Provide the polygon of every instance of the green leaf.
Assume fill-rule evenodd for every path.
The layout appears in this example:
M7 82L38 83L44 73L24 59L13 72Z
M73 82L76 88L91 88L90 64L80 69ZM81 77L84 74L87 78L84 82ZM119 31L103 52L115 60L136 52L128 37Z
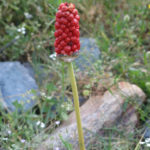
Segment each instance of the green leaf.
M67 149L68 150L72 150L72 146L69 142L64 140L62 136L61 135L59 136L62 142Z

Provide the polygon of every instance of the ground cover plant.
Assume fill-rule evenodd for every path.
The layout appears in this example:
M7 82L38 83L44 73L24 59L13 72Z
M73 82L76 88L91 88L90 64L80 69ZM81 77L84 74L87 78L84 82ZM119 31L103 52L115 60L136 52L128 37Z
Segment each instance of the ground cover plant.
M28 149L34 149L62 122L60 121L67 119L68 113L73 110L73 108L70 94L71 88L67 79L67 74L65 71L66 66L58 61L53 54L54 52L54 34L55 14L59 5L63 1L45 0L34 0L30 1L16 0L11 1L1 0L0 3L0 61L13 61L18 60L25 63L27 61L31 63L36 73L36 79L40 86L41 96L38 100L38 105L36 106L30 111L24 113L18 114L17 110L10 114L5 111L1 105L0 112L0 148L11 150ZM139 1L141 0L116 0L109 1L107 0L70 0L66 1L75 3L80 15L80 30L81 36L95 38L100 49L101 53L101 58L97 63L93 64L95 71L90 74L90 79L85 80L87 86L82 86L79 81L79 93L86 97L90 97L91 94L96 94L95 84L107 76L113 78L113 82L115 83L119 81L128 81L137 85L146 93L147 100L138 110L140 122L135 130L135 133L130 136L123 132L123 129L118 129L114 128L110 129L104 129L108 131L105 137L101 137L98 135L92 135L96 137L88 148L90 150L100 150L98 149L111 150L134 150L144 131L144 125L149 120L150 110L150 26L150 17L149 1L147 0ZM43 65L48 74L49 73L53 72L54 75L53 82L49 82L49 79L45 80L42 85L38 81L38 73L39 75L38 64ZM139 145L138 149L148 150L149 148L143 145ZM64 102L64 95L68 96L70 100L69 102ZM22 106L16 102L14 105L19 110ZM58 97L56 93L61 93ZM55 103L55 110L53 107Z

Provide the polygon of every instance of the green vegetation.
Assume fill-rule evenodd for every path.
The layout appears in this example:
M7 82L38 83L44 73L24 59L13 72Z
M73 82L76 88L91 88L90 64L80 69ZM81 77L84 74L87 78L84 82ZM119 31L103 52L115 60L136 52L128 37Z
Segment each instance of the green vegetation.
M64 95L68 95L71 88L68 80L65 80L67 75L65 71L65 66L49 58L49 55L54 52L54 35L53 37L54 31L55 13L58 6L63 0L0 0L0 61L13 61L18 60L22 62L28 61L32 64L37 74L39 74L37 67L38 64L42 64L46 69L49 74L53 72L54 76L53 83L46 80L40 88L43 94L39 100L38 105L31 111L20 114L16 111L10 114L7 113L0 107L0 148L11 150L27 149L31 150L36 148L41 141L45 139L58 125L60 121L67 119L67 115L72 109L72 102L63 102ZM108 135L105 137L100 137L96 135L88 150L96 150L100 149L107 150L133 150L136 146L143 133L143 124L149 119L150 111L150 28L150 10L148 7L148 0L98 0L69 0L75 3L81 16L80 27L81 36L91 37L95 38L101 51L101 60L94 64L95 72L91 74L86 86L79 85L79 92L84 95L89 96L88 92L91 92L94 85L98 80L107 75L112 77L114 79L114 83L120 81L128 81L137 85L147 94L147 101L138 109L140 120L139 126L135 129L135 133L130 136L118 129L103 129L108 131ZM64 140L64 144L71 149L71 146ZM15 103L16 108L20 109L20 105ZM143 147L141 148L146 150L149 148ZM60 96L56 97L60 92ZM53 105L55 104L55 111Z

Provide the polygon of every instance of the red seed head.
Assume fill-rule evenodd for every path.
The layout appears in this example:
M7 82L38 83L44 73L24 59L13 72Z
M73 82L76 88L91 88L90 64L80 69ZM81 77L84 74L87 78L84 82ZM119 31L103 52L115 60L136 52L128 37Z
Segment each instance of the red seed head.
M61 4L60 5L56 14L55 31L55 33L54 34L56 39L55 42L54 47L55 45L55 51L57 55L61 54L62 55L67 55L69 56L74 54L72 53L78 52L80 48L80 44L79 37L80 33L79 32L79 23L80 17L78 14L78 12L76 8L75 10L75 5L71 3L70 4L66 2Z

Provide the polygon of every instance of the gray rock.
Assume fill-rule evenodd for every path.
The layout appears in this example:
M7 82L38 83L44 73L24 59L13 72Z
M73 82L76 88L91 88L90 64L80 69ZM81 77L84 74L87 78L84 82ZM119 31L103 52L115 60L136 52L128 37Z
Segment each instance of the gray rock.
M0 71L1 69L0 78L0 92L1 94L0 99L2 103L3 106L9 111L14 111L15 109L14 103L15 101L19 103L17 104L22 104L23 106L23 111L25 111L31 109L36 103L35 97L37 96L36 92L32 92L34 91L38 91L38 87L33 77L34 76L31 76L29 72L23 65L18 62L0 62Z
M26 62L22 64L27 70L28 71L30 76L33 78L35 78L35 73L33 69L31 64L27 62Z
M80 50L80 56L79 54L78 58L75 59L75 65L80 69L78 70L83 71L87 69L88 68L90 68L90 70L94 62L95 63L98 59L99 61L100 55L100 51L97 45L95 40L91 38L80 38L81 47Z
M23 65L28 71L31 76L31 77L35 78L37 83L39 86L44 84L44 82L53 81L55 77L55 75L54 71L48 70L44 65L39 63L39 65L37 62L36 66L34 63L34 70L31 64L27 62L25 63L23 63Z
M150 138L150 121L147 121L145 125L146 126L144 134L144 139Z
M148 126L145 131L144 137L145 139L150 138L150 128Z

